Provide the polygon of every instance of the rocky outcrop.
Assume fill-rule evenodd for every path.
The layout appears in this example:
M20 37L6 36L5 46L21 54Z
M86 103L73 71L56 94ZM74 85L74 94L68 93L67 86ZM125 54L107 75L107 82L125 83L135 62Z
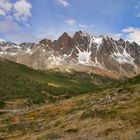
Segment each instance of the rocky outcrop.
M68 33L64 33L56 40L52 41L48 39L41 40L38 44L32 43L23 43L19 45L15 44L11 42L0 42L0 53L1 57L4 57L13 61L24 64L31 67L38 69L45 69L59 67L71 66L76 67L82 66L87 67L87 72L89 68L94 70L99 68L101 71L105 71L109 73L114 72L119 74L128 76L129 75L137 75L140 71L140 47L137 43L133 42L124 41L123 39L115 40L109 37L103 36L93 36L87 33L84 33L81 31L75 33L72 37L68 35Z

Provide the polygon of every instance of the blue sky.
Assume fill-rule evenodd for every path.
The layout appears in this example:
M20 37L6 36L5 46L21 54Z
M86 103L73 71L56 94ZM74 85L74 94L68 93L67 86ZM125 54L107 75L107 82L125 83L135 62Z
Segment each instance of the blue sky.
M80 30L91 33L94 35L98 35L102 34L111 36L116 39L120 37L133 41L140 43L140 0L81 0L0 0L0 40L4 40L16 42L18 43L23 42L37 42L44 38L48 38L55 39L59 36L64 32L68 32L71 35L76 31Z

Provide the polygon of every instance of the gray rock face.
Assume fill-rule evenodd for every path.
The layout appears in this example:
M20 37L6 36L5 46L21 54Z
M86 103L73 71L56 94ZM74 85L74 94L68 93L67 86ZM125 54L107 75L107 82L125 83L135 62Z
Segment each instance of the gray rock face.
M21 63L34 68L39 69L45 69L58 67L73 66L77 66L81 65L85 67L96 68L109 72L115 72L119 74L126 75L135 75L139 73L140 71L140 46L136 43L135 42L131 43L122 39L116 40L111 39L113 38L102 36L96 37L89 34L80 31L75 33L73 37L69 36L67 33L63 33L57 40L52 41L47 39L41 40L38 44L32 43L23 43L18 45L11 42L0 42L0 56L11 60L16 62Z

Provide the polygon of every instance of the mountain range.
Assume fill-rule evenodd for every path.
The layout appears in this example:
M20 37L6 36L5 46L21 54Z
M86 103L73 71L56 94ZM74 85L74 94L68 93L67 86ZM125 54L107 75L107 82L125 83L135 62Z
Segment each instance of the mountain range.
M44 39L37 43L26 43L16 44L12 42L0 42L0 57L2 57L12 61L26 65L35 69L43 69L43 70L56 68L60 70L67 71L73 70L90 72L115 78L119 78L124 76L131 77L140 74L140 45L135 42L126 41L120 38L119 40L115 40L110 37L106 36L94 36L88 33L83 32L79 31L72 36L68 35L65 31L58 39L53 41L49 39Z
M46 39L42 40L38 43L25 43L17 44L10 42L0 42L0 140L23 140L27 139L48 140L84 140L82 139L91 140L139 140L140 138L140 84L140 46L134 42L124 41L123 39L115 40L109 37L99 36L97 37L80 31L71 36L64 32L58 39L53 41Z

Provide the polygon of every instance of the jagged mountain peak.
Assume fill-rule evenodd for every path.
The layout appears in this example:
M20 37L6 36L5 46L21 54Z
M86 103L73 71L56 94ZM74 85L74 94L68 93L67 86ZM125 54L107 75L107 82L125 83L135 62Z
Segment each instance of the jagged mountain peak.
M41 44L45 45L49 47L52 47L52 41L49 39L44 39L40 41L39 44Z
M75 36L82 36L84 34L81 30L74 33L76 34L73 35L73 39Z
M64 39L71 38L67 32L65 32L57 39L59 40L60 39Z
M0 56L25 65L38 69L44 69L69 66L74 68L75 66L80 69L81 69L81 65L85 67L85 70L89 71L90 70L95 72L98 68L98 72L101 71L101 73L107 73L114 72L120 75L134 75L140 72L139 68L140 66L140 47L136 42L131 43L120 38L119 40L115 40L110 37L106 36L94 36L90 34L81 31L77 31L73 36L74 37L69 36L66 32L61 35L57 40L52 41L49 39L45 39L41 40L38 44L32 43L24 43L17 45L13 43L9 43L1 42L0 45Z

